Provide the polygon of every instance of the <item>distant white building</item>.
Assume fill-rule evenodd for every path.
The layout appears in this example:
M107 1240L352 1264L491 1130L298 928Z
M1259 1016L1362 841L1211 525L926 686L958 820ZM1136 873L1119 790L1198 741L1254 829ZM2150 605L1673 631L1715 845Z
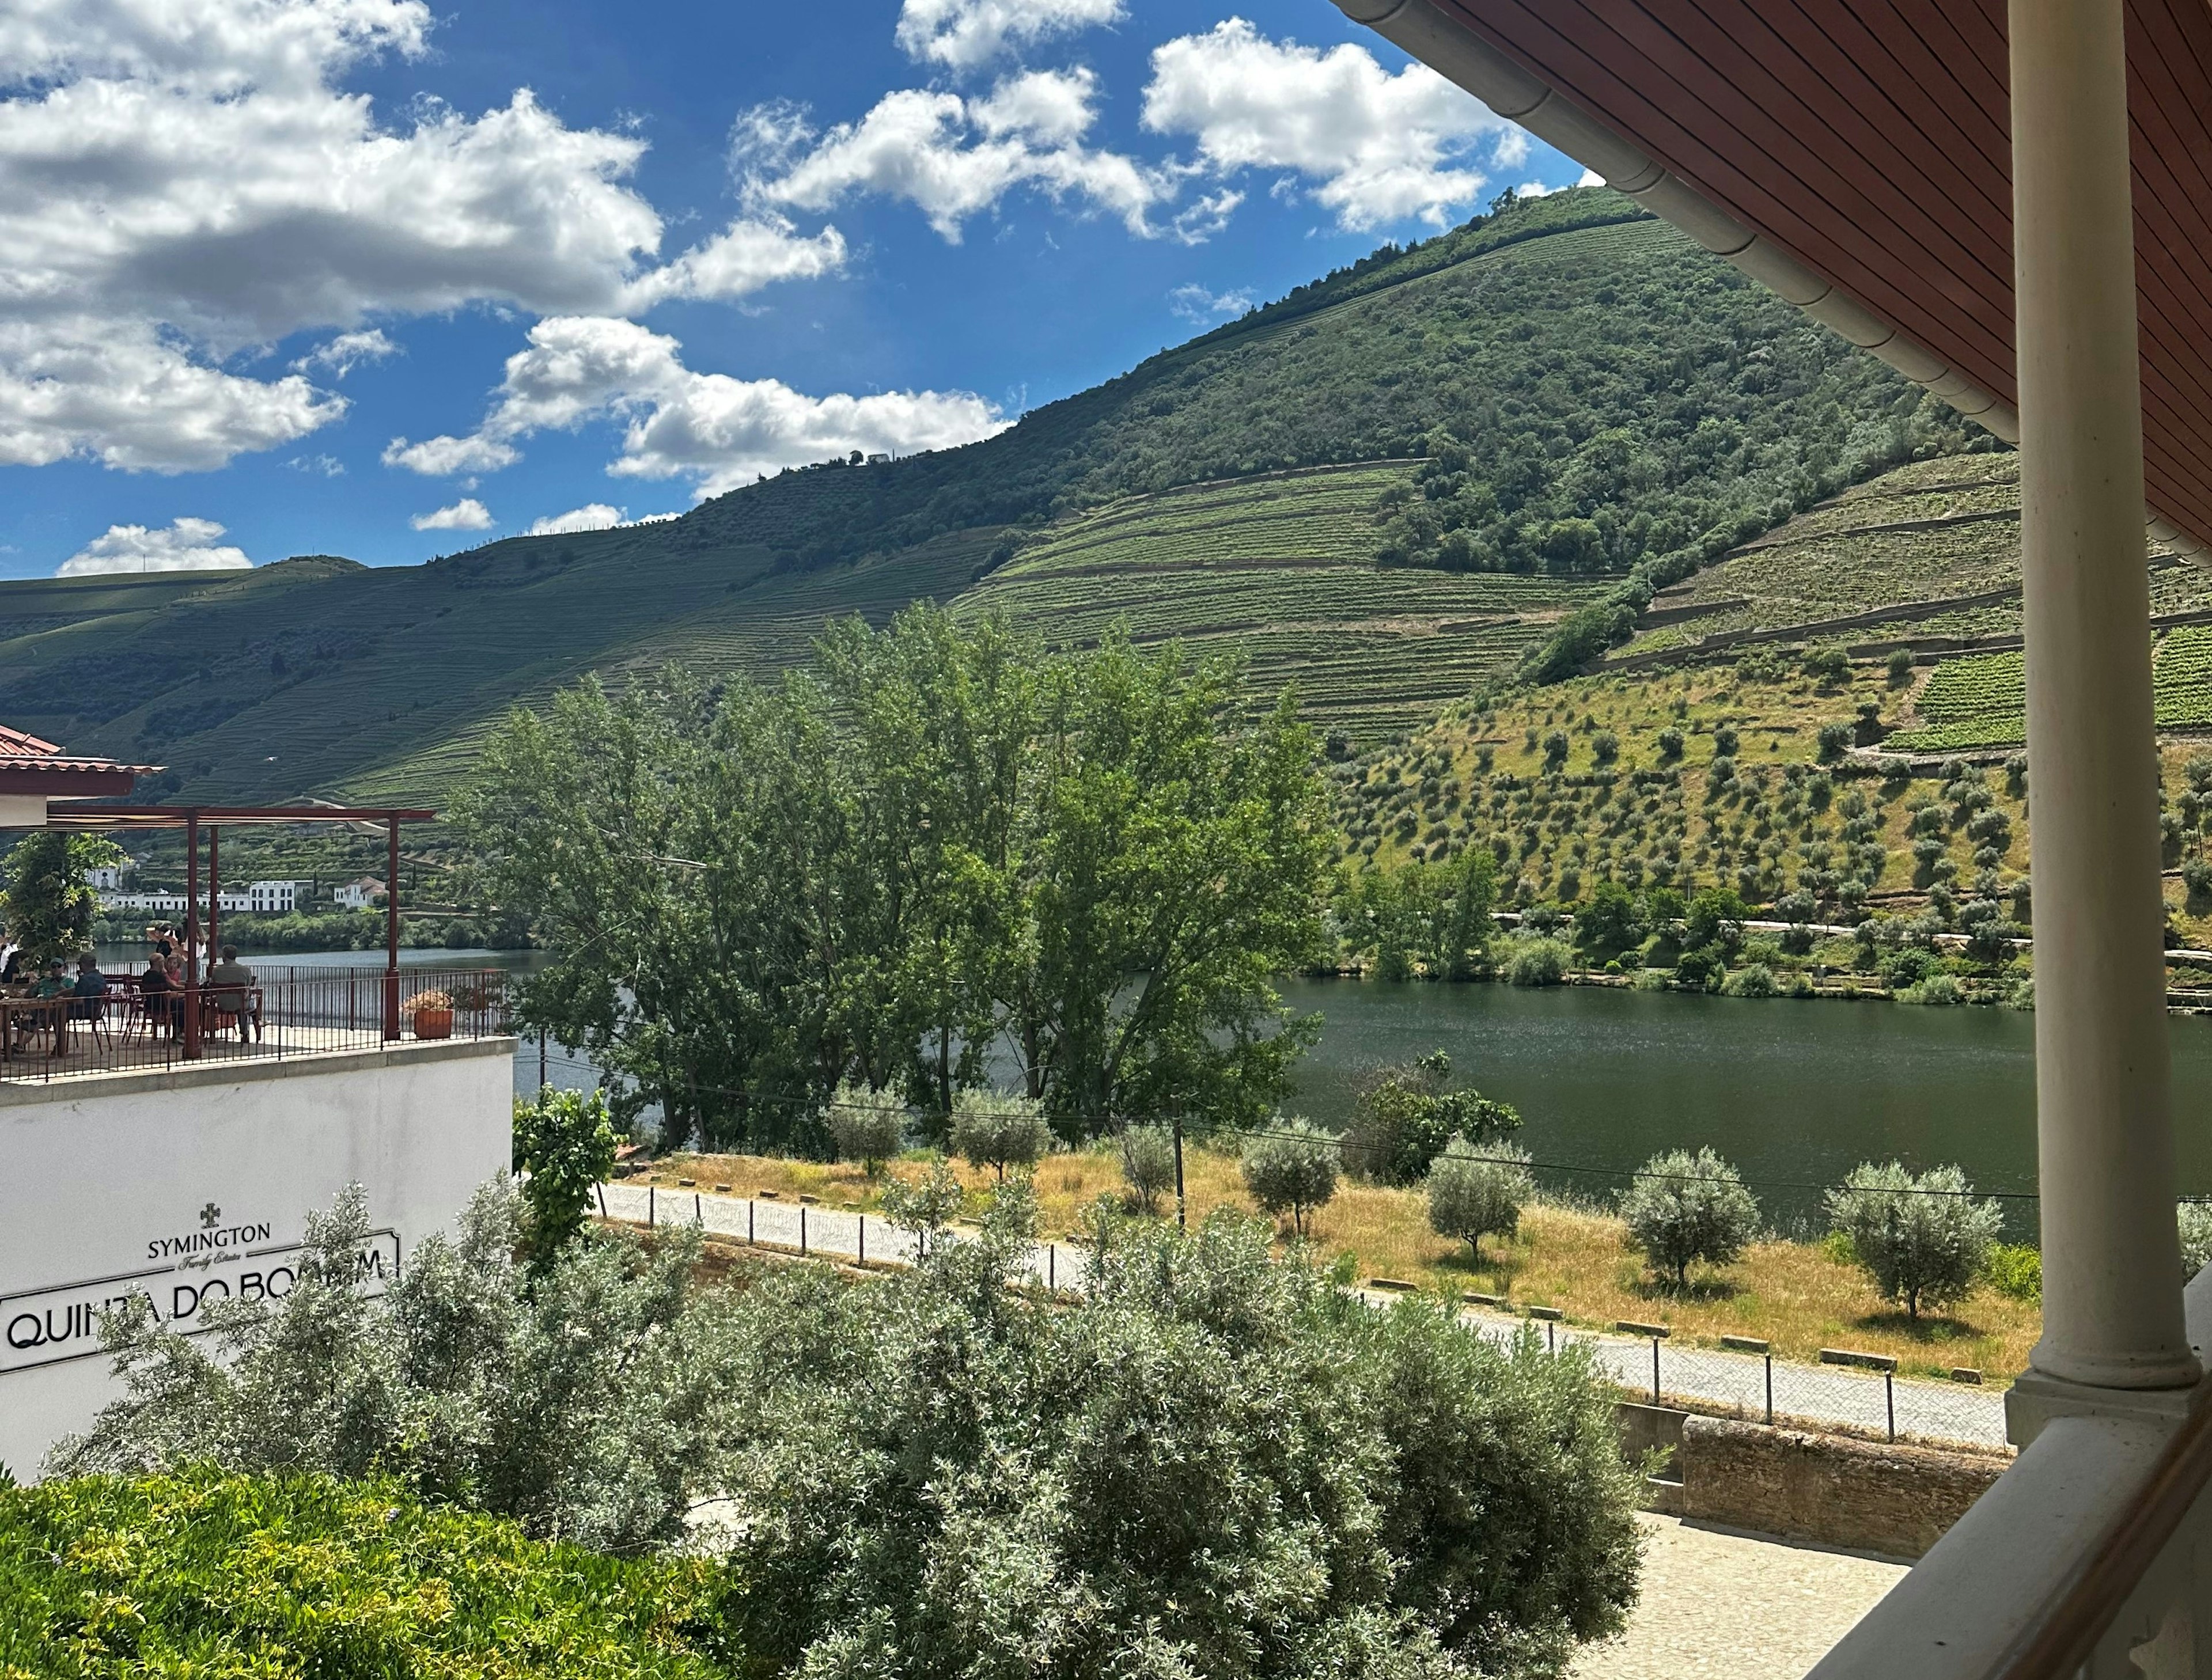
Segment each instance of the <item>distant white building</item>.
M150 892L131 893L99 889L97 896L100 907L104 910L126 910L155 914L183 915L189 907L188 901L183 893Z
M386 895L386 883L373 877L365 876L338 887L332 892L333 901L341 908L357 910L368 907L383 901Z
M281 913L293 910L311 883L298 881L264 881L253 882L243 889L226 889L216 895L216 909L222 913ZM94 882L100 909L176 916L186 915L191 904L183 893L162 892L130 893L100 889L98 882ZM203 891L199 903L204 909L207 900Z
M294 880L265 880L251 882L246 890L250 910L261 913L281 913L295 911L301 899L311 890L310 882Z
M122 889L125 878L135 870L135 860L125 857L118 865L99 866L86 870L86 884L96 891L118 891Z

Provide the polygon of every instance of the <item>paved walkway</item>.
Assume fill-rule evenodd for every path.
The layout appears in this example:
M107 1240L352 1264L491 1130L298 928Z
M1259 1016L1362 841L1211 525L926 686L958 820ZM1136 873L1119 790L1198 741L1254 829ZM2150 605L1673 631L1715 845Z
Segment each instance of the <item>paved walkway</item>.
M1690 1525L1674 1518L1638 1513L1647 1543L1640 1598L1621 1639L1587 1649L1570 1669L1570 1680L1799 1680L1906 1572L1905 1565Z
M1773 1410L1778 1417L1887 1432L1893 1404L1895 1432L1900 1436L2002 1446L2006 1440L2002 1396L1972 1386L1901 1380L1888 1383L1878 1374L1777 1361L1771 1366ZM611 1217L636 1222L699 1222L708 1233L839 1258L889 1261L910 1260L914 1240L878 1216L780 1200L752 1200L713 1192L612 1183L599 1186L600 1208ZM1661 1345L1659 1374L1661 1394L1734 1408L1747 1417L1764 1418L1767 1410L1769 1363L1757 1356ZM1628 1337L1547 1327L1552 1343L1591 1346L1599 1368L1626 1390L1649 1394L1653 1381L1652 1343ZM1085 1253L1074 1244L1035 1245L1028 1269L1038 1283L1066 1289L1080 1289ZM1474 1309L1466 1320L1484 1336L1502 1342L1518 1333L1524 1319Z

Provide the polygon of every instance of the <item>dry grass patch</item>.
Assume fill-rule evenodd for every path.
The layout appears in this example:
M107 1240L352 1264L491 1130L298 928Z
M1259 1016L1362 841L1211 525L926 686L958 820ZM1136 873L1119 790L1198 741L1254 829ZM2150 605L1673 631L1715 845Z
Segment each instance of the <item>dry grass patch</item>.
M1350 1256L1355 1276L1402 1279L1430 1290L1505 1295L1514 1304L1557 1306L1571 1322L1607 1330L1621 1319L1667 1323L1679 1343L1714 1346L1723 1334L1765 1338L1780 1356L1810 1362L1826 1346L1894 1355L1903 1374L1943 1376L1958 1365L1978 1368L1991 1382L2008 1380L2023 1368L2041 1327L2038 1307L1982 1288L1948 1315L1927 1313L1917 1324L1880 1297L1863 1273L1817 1244L1764 1241L1729 1268L1693 1267L1689 1289L1679 1294L1652 1281L1617 1217L1546 1203L1528 1207L1515 1240L1485 1239L1481 1264L1471 1265L1467 1246L1431 1233L1421 1192L1346 1182L1312 1221L1314 1244L1328 1257ZM692 1177L703 1187L726 1183L740 1194L774 1189L782 1200L813 1194L825 1205L875 1209L879 1188L859 1167L738 1155L682 1155L657 1164L651 1176L659 1185ZM1063 1240L1078 1229L1082 1212L1099 1196L1127 1197L1115 1153L1094 1149L1049 1155L1036 1172L1043 1231ZM1193 1221L1221 1205L1253 1214L1234 1156L1190 1145L1186 1150L1186 1187ZM977 1212L994 1180L992 1172L955 1162ZM1173 1217L1171 1197L1160 1211Z

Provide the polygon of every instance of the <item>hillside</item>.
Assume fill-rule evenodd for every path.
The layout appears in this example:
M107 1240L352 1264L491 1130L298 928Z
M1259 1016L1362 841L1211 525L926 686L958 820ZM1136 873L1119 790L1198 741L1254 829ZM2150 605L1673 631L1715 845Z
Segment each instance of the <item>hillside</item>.
M1952 413L1608 191L1591 188L1512 205L1407 252L1391 248L971 446L873 466L794 470L703 505L679 520L614 531L504 541L417 567L370 569L319 557L226 578L91 579L0 585L0 717L82 749L168 762L163 794L218 801L320 795L438 798L492 719L585 673L685 659L717 671L768 672L787 662L827 616L859 611L878 620L915 597L1006 608L1056 640L1084 641L1122 613L1144 634L1244 647L1263 682L1297 678L1311 716L1352 749L1404 732L1443 701L1504 677L1561 616L1632 564L1721 532L1753 533L1894 461L1968 446L1976 435Z

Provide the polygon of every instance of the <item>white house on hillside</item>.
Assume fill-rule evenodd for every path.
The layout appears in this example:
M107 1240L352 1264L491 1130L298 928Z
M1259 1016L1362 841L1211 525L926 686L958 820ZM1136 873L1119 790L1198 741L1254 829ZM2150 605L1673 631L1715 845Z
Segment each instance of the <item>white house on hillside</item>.
M333 902L342 908L356 910L365 908L383 901L386 895L385 883L372 877L366 876L337 887L332 894Z

